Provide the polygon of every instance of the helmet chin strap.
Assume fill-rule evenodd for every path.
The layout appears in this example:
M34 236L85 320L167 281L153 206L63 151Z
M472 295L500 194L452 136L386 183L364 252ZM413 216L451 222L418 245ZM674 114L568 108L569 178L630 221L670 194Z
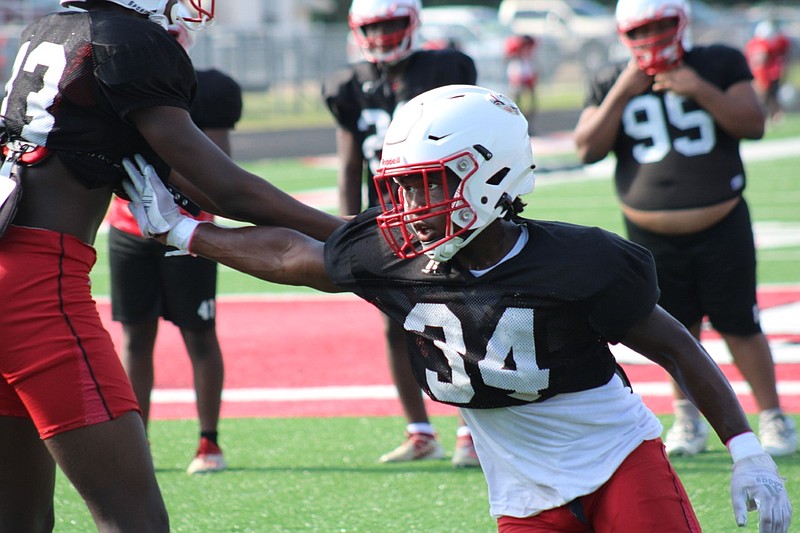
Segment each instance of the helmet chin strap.
M148 19L153 22L157 24L166 30L169 28L170 22L169 17L163 14L152 13L148 15Z

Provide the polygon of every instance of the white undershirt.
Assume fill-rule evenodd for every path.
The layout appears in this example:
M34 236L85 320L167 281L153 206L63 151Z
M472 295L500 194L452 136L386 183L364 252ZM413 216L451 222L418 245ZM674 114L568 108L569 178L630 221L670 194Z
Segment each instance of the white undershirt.
M528 241L528 228L523 225L520 226L521 232L514 246L512 248L502 259L495 264L485 269L479 270L469 270L475 277L479 277L487 273L501 264L509 260L519 254L527 243Z
M633 394L616 374L606 385L585 391L561 394L542 402L497 409L460 409L469 427L489 489L490 514L495 518L504 515L516 517L530 516L565 504L580 496L592 493L608 480L625 458L644 441L659 437L663 429L661 423L644 404L640 396Z

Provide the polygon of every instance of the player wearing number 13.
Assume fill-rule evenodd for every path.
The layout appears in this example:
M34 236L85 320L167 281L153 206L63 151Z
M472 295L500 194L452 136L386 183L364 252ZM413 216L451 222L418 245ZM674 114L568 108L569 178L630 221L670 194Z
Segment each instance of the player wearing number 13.
M359 214L323 243L286 229L260 226L233 229L192 221L179 214L151 166L125 164L135 186L126 185L134 202L137 221L145 234L161 236L162 241L273 282L309 286L330 292L351 291L376 306L404 327L416 381L433 400L457 406L469 425L489 489L490 508L501 532L550 531L679 533L701 530L688 499L662 448L660 424L617 369L608 344L621 342L667 368L705 414L735 460L730 490L737 523L758 503L762 532L786 532L792 511L775 463L762 449L726 379L690 333L657 305L658 291L652 258L647 250L601 229L521 218L522 195L532 192L534 179L527 121L511 99L476 86L448 86L422 93L398 111L387 131L381 164L374 179L381 206Z
M760 411L759 432L766 451L775 456L792 454L798 445L794 425L781 411L771 351L759 324L756 294L756 255L750 217L744 197L745 173L739 150L740 138L758 139L763 135L765 117L751 82L753 78L741 51L722 45L692 47L688 39L689 8L685 0L620 0L615 10L620 38L634 56L627 65L597 76L575 130L575 141L584 163L596 162L613 150L617 159L615 182L629 239L649 249L655 257L661 294L660 304L699 339L704 315L724 339L739 370L750 385ZM704 450L709 432L692 403L675 387L675 423L667 434L666 444L669 454L693 455Z
M126 175L121 164L124 157L145 152L171 182L209 212L256 223L287 224L325 239L342 221L296 201L261 178L242 170L196 126L189 115L196 84L192 61L167 27L180 23L197 30L213 21L214 0L187 0L190 14L183 16L176 0L60 0L63 6L76 9L47 15L21 31L20 46L0 110L5 161L0 169L0 191L16 178L21 182L4 203L0 194L0 229L7 228L0 241L0 531L49 531L54 523L53 495L57 463L86 502L99 531L153 532L169 530L168 517L155 475L146 434L135 395L93 301L89 273L97 258L93 245L112 196Z

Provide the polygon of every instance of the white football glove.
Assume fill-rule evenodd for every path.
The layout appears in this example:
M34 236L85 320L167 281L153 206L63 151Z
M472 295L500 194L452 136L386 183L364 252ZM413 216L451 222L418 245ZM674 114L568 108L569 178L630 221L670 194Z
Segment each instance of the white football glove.
M183 251L188 251L190 241L199 222L182 214L174 201L173 195L169 192L153 168L140 154L134 156L136 164L127 158L123 159L122 164L130 179L123 181L122 185L130 200L129 209L135 218L140 229L145 236L152 237L163 234L167 234L166 243Z
M792 510L783 481L778 472L777 466L771 457L766 452L746 457L734 463L731 481L731 498L736 521L739 527L744 527L747 522L747 512L757 510L759 517L759 533L787 533L791 520Z

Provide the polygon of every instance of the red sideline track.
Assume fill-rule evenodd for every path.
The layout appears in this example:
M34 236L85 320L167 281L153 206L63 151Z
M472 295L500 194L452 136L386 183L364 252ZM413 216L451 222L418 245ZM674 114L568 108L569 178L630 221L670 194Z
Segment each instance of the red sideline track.
M401 409L387 368L381 319L378 310L352 296L322 296L273 298L221 298L218 302L218 333L225 360L225 386L222 417L361 416L402 415ZM800 411L800 287L767 287L760 291L763 323L775 351L779 388L784 408L791 413ZM153 418L195 418L191 368L179 331L170 323L162 322L156 346L156 378L151 414ZM653 410L659 413L671 412L669 385L664 371L657 366L619 356L634 386ZM717 354L726 352L715 334L708 332L703 341L733 384L746 410L753 413L756 405L738 371ZM121 346L121 327L111 321L109 301L100 301L97 308L117 347ZM428 401L431 414L455 414L455 408Z

